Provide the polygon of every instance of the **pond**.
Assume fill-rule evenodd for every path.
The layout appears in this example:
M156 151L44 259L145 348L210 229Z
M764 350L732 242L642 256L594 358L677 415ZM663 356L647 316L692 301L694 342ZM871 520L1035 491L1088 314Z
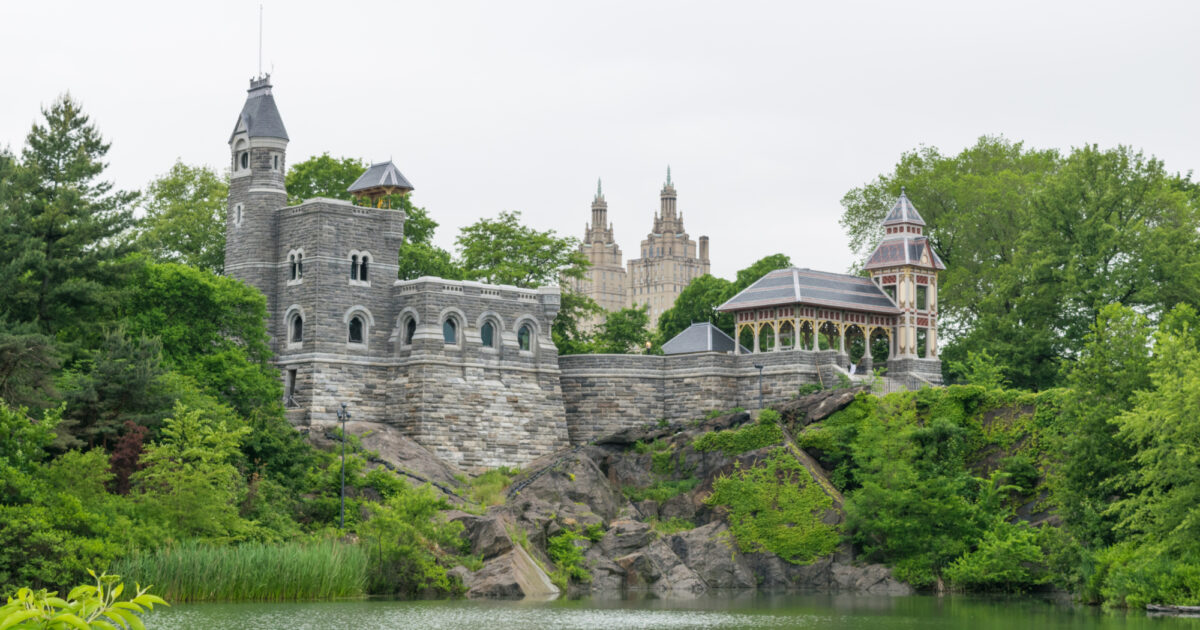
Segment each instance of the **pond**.
M472 629L498 630L551 628L567 630L601 628L606 630L695 628L704 629L777 628L860 630L966 629L973 630L1096 630L1153 628L1157 630L1200 628L1200 619L1150 618L1144 612L1108 613L1089 607L1064 605L1037 598L988 599L967 597L831 595L769 595L751 592L725 596L708 594L698 599L627 598L623 599L559 599L546 602L455 600L413 601L376 600L306 603L187 604L156 611L145 619L150 630L235 629L259 629L324 630L332 628L363 630L415 628L421 630Z

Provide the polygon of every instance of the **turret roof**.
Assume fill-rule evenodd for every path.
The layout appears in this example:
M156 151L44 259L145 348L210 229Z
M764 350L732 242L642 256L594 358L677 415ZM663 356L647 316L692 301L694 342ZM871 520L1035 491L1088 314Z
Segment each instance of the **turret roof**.
M909 199L907 198L905 189L902 187L901 193L895 204L884 220L883 225L891 225L905 223L920 225L925 225L925 223Z
M243 131L250 137L265 137L289 140L287 133L271 92L270 75L265 75L257 79L251 79L248 96L230 138L231 143L234 136Z

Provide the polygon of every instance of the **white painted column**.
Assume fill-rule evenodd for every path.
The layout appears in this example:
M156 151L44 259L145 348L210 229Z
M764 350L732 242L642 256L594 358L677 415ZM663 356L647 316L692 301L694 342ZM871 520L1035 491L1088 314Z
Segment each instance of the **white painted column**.
M753 338L753 344L752 353L756 353L760 352L760 327L755 323Z
M774 339L774 344L773 351L780 351L780 340L779 321L775 320L773 327Z
M846 327L845 323L839 324L839 353L844 354L846 353L845 344L845 335Z

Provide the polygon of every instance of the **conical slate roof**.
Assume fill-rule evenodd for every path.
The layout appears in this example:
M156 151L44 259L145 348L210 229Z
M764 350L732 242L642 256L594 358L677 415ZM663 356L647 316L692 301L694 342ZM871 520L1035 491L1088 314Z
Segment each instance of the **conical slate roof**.
M265 137L289 140L286 130L272 95L269 74L257 79L251 80L247 99L239 116L230 140L239 133L245 131L249 137Z
M414 189L410 183L391 161L373 164L348 188L348 192L355 193L373 189L396 188L406 191L410 191Z
M911 202L907 197L903 187L902 191L897 201L885 219L883 225L891 225L903 223L921 225L925 225L925 223Z

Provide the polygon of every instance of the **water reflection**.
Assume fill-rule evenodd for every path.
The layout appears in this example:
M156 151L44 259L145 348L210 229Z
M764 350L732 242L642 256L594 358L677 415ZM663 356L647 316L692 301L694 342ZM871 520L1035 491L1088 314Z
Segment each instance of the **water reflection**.
M1075 629L1081 630L1200 629L1200 619L1151 619L1142 614L1106 614L1092 608L1065 606L1037 598L1005 599L865 596L861 595L769 595L755 592L715 593L692 599L666 599L647 597L557 599L549 602L444 600L407 602L383 600L279 604L193 604L164 609L147 618L148 628L164 630L274 628L309 630L334 628L377 629L416 628L420 630L478 629L493 630L555 628L565 629L693 629L790 628L855 630L960 629L978 630Z

